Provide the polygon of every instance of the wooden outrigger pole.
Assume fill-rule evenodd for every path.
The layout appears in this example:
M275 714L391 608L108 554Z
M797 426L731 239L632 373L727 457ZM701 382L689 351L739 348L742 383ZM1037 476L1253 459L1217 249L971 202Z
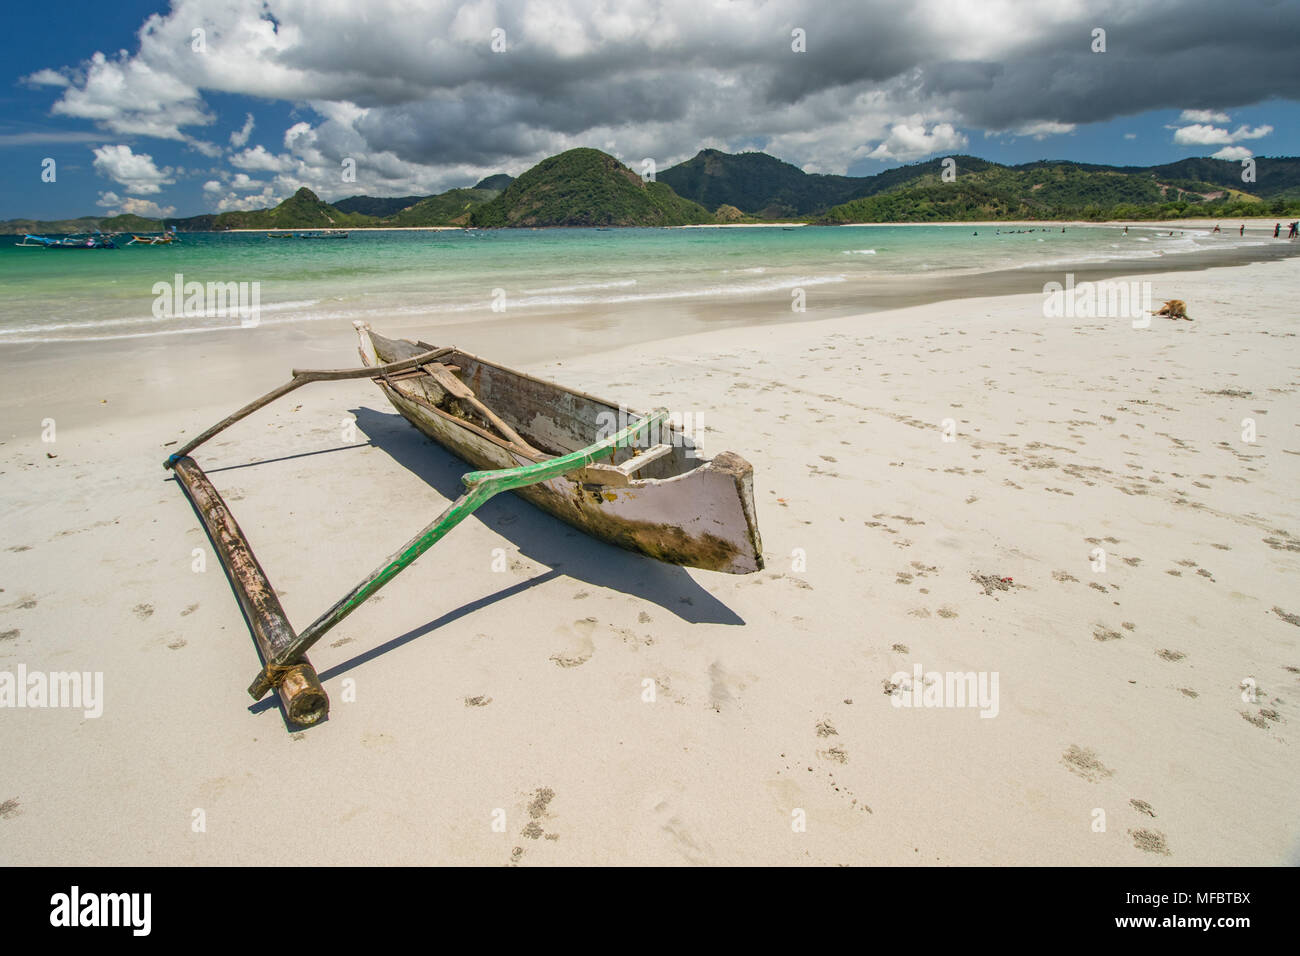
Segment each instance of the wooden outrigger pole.
M226 428L278 398L309 382L368 378L383 380L396 373L433 374L426 366L453 349L441 348L386 365L344 370L294 370L291 381L252 402L191 440L165 461L195 506L244 612L264 665L248 690L256 701L275 687L288 720L307 727L328 715L329 701L316 672L304 654L320 638L496 494L532 485L587 467L633 442L641 433L667 420L667 411L659 409L612 436L583 449L540 462L507 469L470 472L461 478L467 490L431 523L296 636L271 585L228 507L189 453Z

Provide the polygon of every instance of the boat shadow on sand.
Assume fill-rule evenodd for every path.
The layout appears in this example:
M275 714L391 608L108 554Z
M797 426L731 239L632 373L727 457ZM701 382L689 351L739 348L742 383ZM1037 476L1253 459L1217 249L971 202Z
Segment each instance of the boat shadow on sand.
M654 603L690 623L741 625L744 620L695 581L684 567L665 564L592 538L551 516L515 494L502 494L486 503L469 520L482 522L515 546L520 555L552 570L475 602L478 607L512 595L526 586L564 576L595 586L617 591ZM360 408L351 410L360 431L370 439L370 443L417 476L450 501L464 492L461 476L475 469L415 429L399 415Z
M616 547L579 532L514 494L501 494L485 504L466 521L481 521L511 543L520 555L551 569L444 612L423 624L319 673L321 681L328 681L486 607L562 577L626 594L655 604L689 623L744 625L744 619L698 584L683 567L666 564ZM451 501L464 491L460 476L474 469L416 430L402 416L359 407L351 410L360 432L369 438L369 445L379 449ZM279 707L276 695L269 695L248 708L252 713ZM414 534L419 528L411 527L406 533ZM454 540L443 546L454 549Z

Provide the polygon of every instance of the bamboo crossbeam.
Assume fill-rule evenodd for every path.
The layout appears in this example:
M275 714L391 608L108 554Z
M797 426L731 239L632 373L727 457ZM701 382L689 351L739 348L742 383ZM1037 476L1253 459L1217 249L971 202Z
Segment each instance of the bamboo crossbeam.
M241 408L191 440L166 459L163 468L172 468L176 462L222 431L273 401L306 384L319 381L334 381L363 378L382 379L385 375L421 366L453 351L455 347L444 347L384 365L347 369L325 370L293 370L293 379Z

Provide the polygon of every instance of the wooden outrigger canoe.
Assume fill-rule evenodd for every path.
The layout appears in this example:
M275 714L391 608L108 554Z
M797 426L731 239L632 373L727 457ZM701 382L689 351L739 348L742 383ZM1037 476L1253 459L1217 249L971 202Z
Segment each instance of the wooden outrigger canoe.
M515 491L539 508L594 537L665 562L727 573L747 573L762 569L763 559L753 497L752 465L729 451L710 459L701 458L692 437L668 422L639 447L620 449L612 459ZM374 379L396 409L421 432L478 469L507 469L540 462L586 447L644 416L616 404L521 373L455 349L417 374ZM398 362L434 349L426 343L386 338L358 321L361 359L369 366Z
M690 437L670 424L667 409L641 414L485 361L456 349L388 339L356 322L364 365L357 369L295 370L291 380L248 404L185 443L164 462L188 496L205 527L245 615L263 663L248 692L256 701L274 688L291 723L311 726L328 714L329 702L306 652L327 633L495 495L513 490L557 517L597 537L666 562L744 574L762 568L762 551L754 513L751 465L732 452L701 460ZM467 491L303 630L296 633L232 513L191 453L216 435L291 391L309 383L364 378L375 380L405 418L478 469L461 477Z

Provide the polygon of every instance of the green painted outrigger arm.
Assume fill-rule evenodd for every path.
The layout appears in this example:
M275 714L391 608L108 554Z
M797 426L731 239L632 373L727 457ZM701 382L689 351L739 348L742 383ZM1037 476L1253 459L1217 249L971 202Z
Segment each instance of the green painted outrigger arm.
M611 437L578 451L538 463L508 469L470 472L461 478L468 491L454 502L436 519L266 662L262 670L249 688L250 695L257 701L278 683L278 678L300 658L315 642L439 541L458 524L498 493L536 484L585 467L613 454L615 449L626 446L644 431L666 420L668 411L659 409Z

